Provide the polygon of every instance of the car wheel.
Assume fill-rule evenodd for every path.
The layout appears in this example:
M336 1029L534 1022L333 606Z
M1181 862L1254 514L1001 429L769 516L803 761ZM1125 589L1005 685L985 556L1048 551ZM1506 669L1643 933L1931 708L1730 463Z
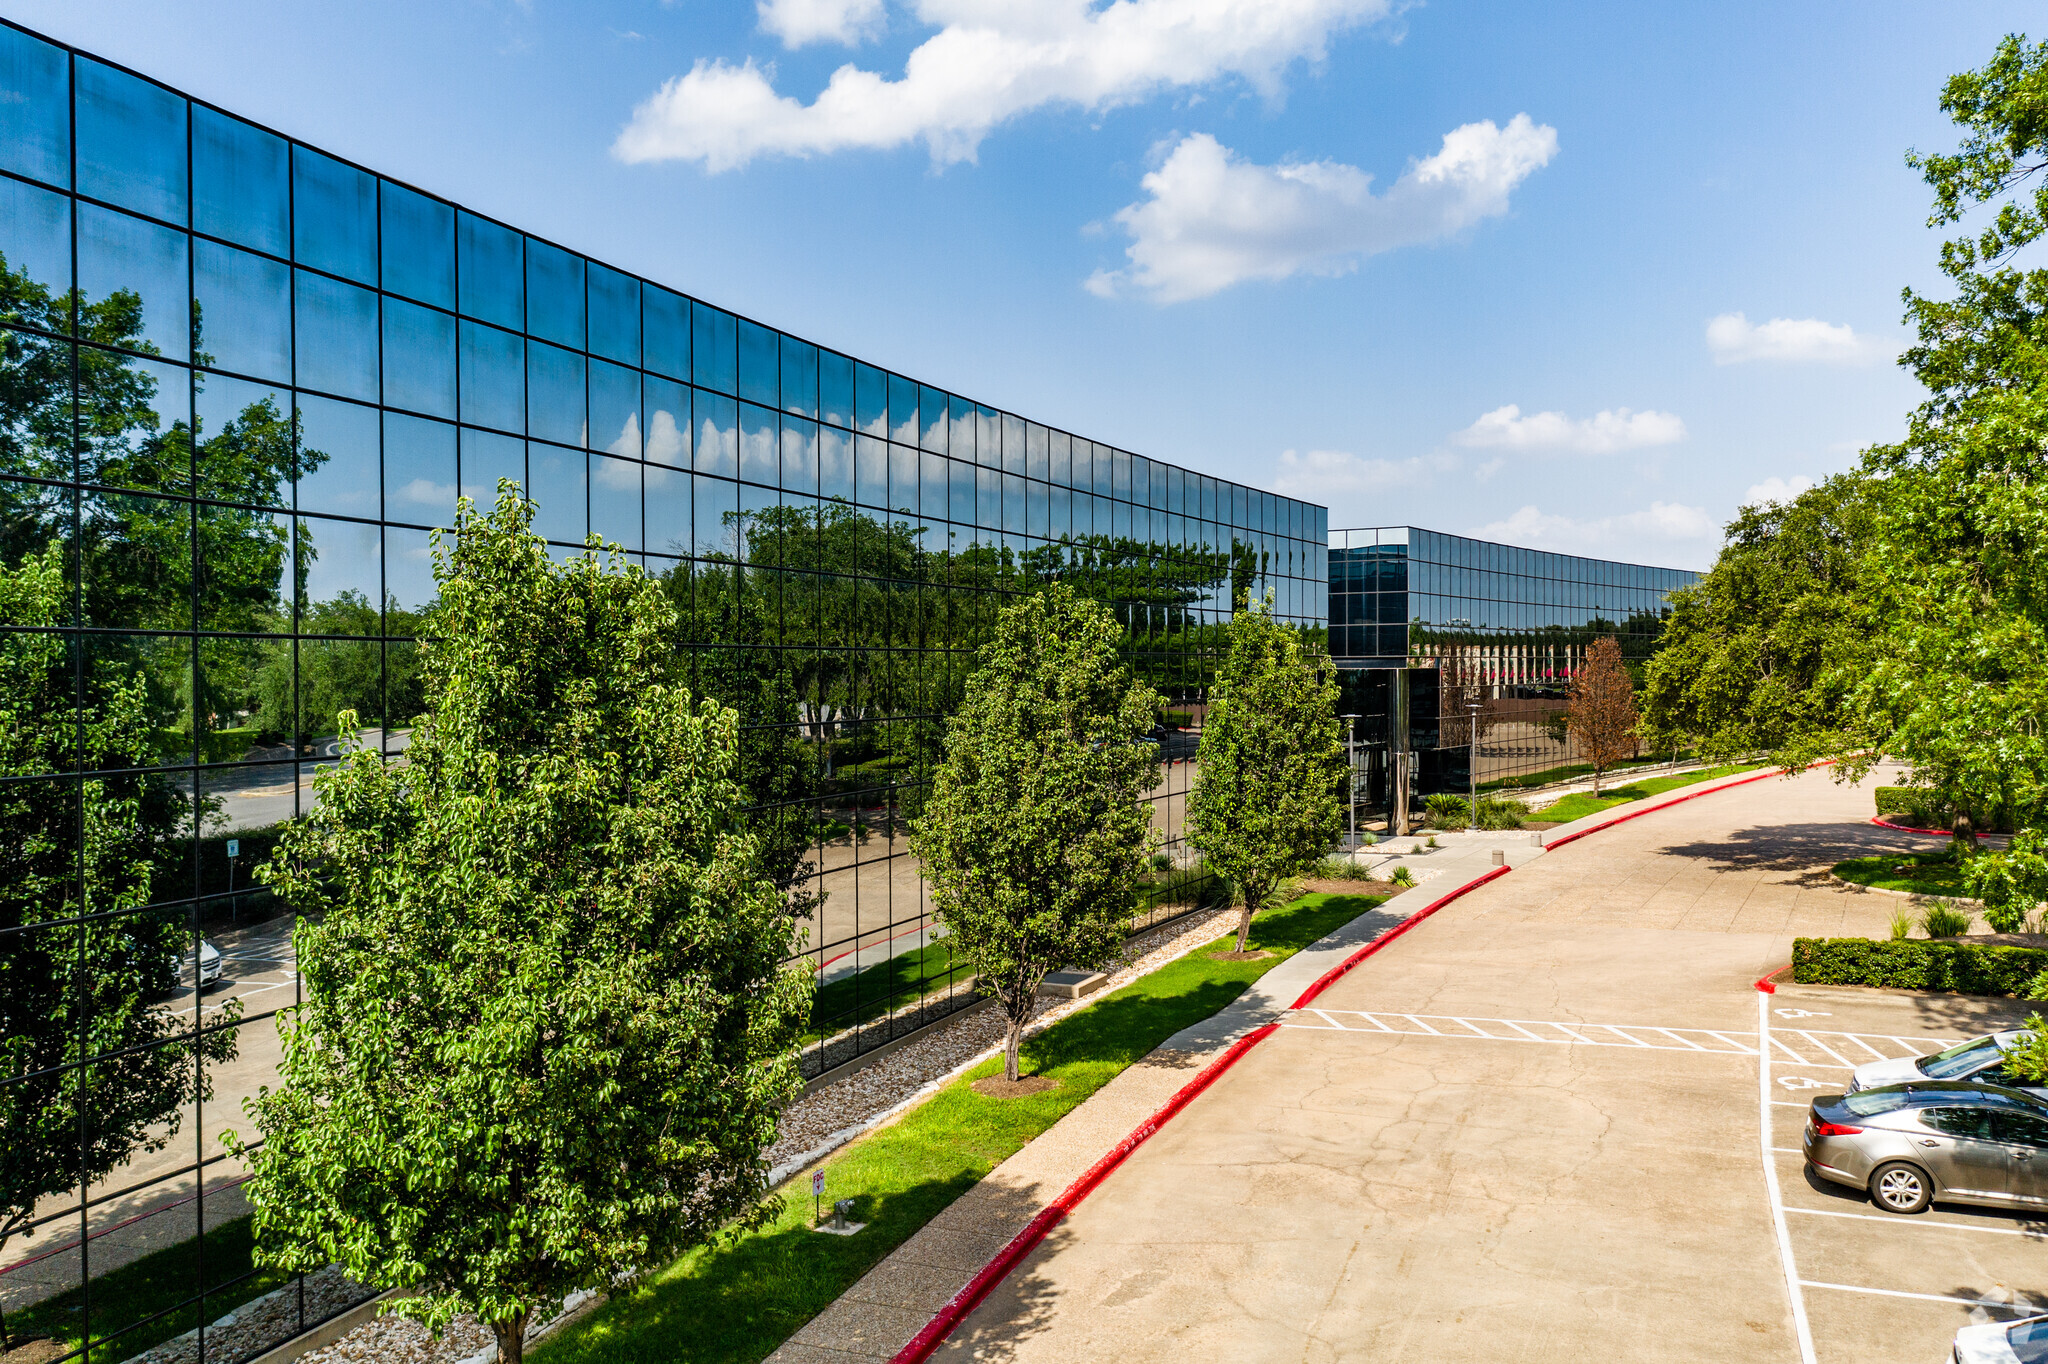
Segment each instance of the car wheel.
M1888 1212L1905 1215L1916 1214L1925 1210L1931 1202L1932 1188L1928 1176L1916 1166L1905 1162L1891 1162L1883 1165L1873 1172L1869 1182L1869 1192L1875 1205Z

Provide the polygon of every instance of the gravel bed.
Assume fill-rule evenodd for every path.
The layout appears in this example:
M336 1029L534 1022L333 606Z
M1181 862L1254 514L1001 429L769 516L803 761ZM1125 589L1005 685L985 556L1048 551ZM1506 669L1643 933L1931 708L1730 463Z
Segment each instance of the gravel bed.
M286 1341L300 1332L298 1285L294 1283L243 1304L206 1326L205 1364L246 1359ZM305 1322L314 1324L376 1295L375 1291L351 1280L333 1265L305 1276ZM127 1364L199 1364L198 1333L195 1329L133 1357Z
M992 1008L968 1013L876 1063L792 1103L783 1113L777 1141L764 1154L777 1183L856 1134L859 1127L899 1106L919 1092L972 1063L1003 1042L1006 1028L1002 1015ZM1142 933L1126 943L1121 964L1111 973L1103 992L1114 989L1214 939L1237 915L1234 909L1196 912ZM1092 997L1044 1006L1027 1027L1028 1035L1087 1005Z

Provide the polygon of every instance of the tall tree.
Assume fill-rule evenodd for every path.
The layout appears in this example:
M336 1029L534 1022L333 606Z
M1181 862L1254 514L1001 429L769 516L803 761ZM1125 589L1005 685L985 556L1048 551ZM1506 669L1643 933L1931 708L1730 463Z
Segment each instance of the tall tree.
M264 1144L247 1152L261 1261L296 1270L336 1262L362 1283L417 1291L392 1307L435 1328L467 1309L492 1326L503 1361L520 1360L525 1327L572 1291L655 1266L728 1225L767 1217L760 1155L797 1080L792 1046L808 1004L808 976L783 969L793 929L751 836L738 830L737 715L672 683L674 614L659 584L588 555L558 568L529 528L532 507L508 490L487 519L463 503L451 552L436 548L437 635L419 651L426 708L401 767L357 745L319 783L320 809L289 829L263 875L305 916L294 940L308 1001L282 1016L282 1085L249 1104Z
M1197 752L1197 775L1186 813L1190 842L1202 853L1207 867L1234 882L1242 901L1236 951L1246 951L1252 917L1269 904L1282 880L1325 854L1342 827L1343 809L1337 790L1344 771L1344 751L1337 713L1338 682L1328 654L1273 618L1271 596L1236 613L1229 627L1229 651L1212 686Z
M1581 752L1594 769L1594 795L1598 796L1605 770L1635 752L1639 733L1639 718L1634 699L1634 688L1618 641L1612 636L1604 636L1594 641L1572 683L1568 727Z
M1095 967L1111 959L1124 940L1152 839L1147 794L1157 775L1157 747L1146 740L1161 703L1156 692L1134 679L1118 654L1122 632L1110 610L1057 583L1002 609L945 735L944 753L922 813L912 826L911 848L921 860L947 941L1008 1019L1004 1076L1018 1080L1020 1042L1045 974L1062 966Z
M1940 102L1964 133L1956 152L1908 156L1935 193L1930 227L1959 226L1968 215L1983 224L1943 243L1940 265L1952 288L1949 298L1904 293L1917 340L1900 362L1930 390L1899 443L1871 448L1862 467L1880 486L1859 578L1872 645L1868 667L1848 678L1845 733L1816 739L1810 753L1836 755L1845 778L1859 777L1881 760L1898 759L1958 813L1999 805L2020 825L2040 823L2048 800L2048 680L2039 663L2048 650L2048 483L2041 456L2048 443L2048 267L2019 268L2015 261L2048 232L2048 187L2038 179L2048 160L2048 45L2007 37L1987 65L1950 78Z
M1672 615L1659 650L1645 665L1645 728L1654 744L1724 758L1761 751L1777 754L1842 728L1846 681L1861 671L1869 639L1858 602L1861 555L1867 540L1872 481L1854 474L1837 476L1789 501L1740 508L1713 568L1697 583L1672 593Z
M184 823L161 778L125 770L146 762L150 741L141 679L112 688L99 704L81 707L75 701L70 646L53 628L68 615L71 596L61 551L54 548L11 569L0 562L0 621L27 628L0 632L0 881L0 1078L0 1247L17 1234L31 1234L37 1201L98 1182L140 1152L160 1151L178 1134L186 1106L211 1097L211 1066L234 1058L238 1000L202 1020L161 1002L180 983L181 963L195 946L185 915L150 911L162 842ZM0 1353L7 1349L4 1316L0 1316Z

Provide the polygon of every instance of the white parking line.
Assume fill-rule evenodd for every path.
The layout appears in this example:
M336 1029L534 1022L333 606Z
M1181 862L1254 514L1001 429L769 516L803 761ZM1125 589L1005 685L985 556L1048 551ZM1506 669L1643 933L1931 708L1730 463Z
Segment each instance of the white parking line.
M1676 1029L1659 1025L1635 1025L1406 1014L1314 1009L1289 1014L1282 1020L1283 1026L1312 1029L1445 1038L1672 1051L1714 1055L1753 1056L1754 1047L1716 1031L1701 1029Z
M1840 1284L1828 1282L1800 1280L1802 1286L1870 1295L1962 1304L2002 1309L2021 1315L2037 1314L2043 1310L2042 1306L2026 1302L2016 1292L2012 1301L1990 1298L1921 1293Z
M1767 1008L1768 996L1759 991L1757 995L1757 1039L1760 1160L1763 1168L1773 1222L1802 1364L1817 1364L1800 1281L1797 1273L1771 1143L1771 1119L1768 1109L1772 1105L1770 1020Z
M2025 1237L2034 1240L2048 1239L2048 1234L2020 1228L1979 1225L1972 1223L1933 1221L1874 1214L1788 1206L1783 1210L1789 1213L1870 1221L1905 1229L1942 1229ZM1792 1151L1784 1153L1803 1155L1803 1152Z

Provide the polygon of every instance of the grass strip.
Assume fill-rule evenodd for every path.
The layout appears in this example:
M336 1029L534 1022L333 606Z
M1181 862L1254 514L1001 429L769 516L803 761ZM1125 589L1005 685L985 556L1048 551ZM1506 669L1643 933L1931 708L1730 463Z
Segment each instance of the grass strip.
M1482 795L1507 791L1536 788L1591 775L1594 769L1590 763L1571 763L1536 772L1513 775L1483 782L1478 787ZM1688 755L1660 754L1625 760L1608 769L1611 772L1642 766L1670 763Z
M1141 977L1039 1033L1023 1046L1028 1070L1058 1080L1058 1087L1026 1098L998 1100L973 1093L971 1082L1002 1069L996 1057L952 1082L926 1103L836 1155L827 1163L825 1199L855 1199L855 1219L869 1224L857 1237L831 1237L808 1230L814 1215L807 1179L788 1185L772 1225L689 1253L539 1349L545 1364L672 1364L752 1364L763 1359L977 1181L1173 1034L1218 1012L1273 966L1381 903L1379 897L1312 894L1255 920L1250 942L1274 955L1255 961L1219 961L1209 953L1231 943L1227 936Z
M1895 854L1845 860L1834 865L1832 873L1843 880L1873 888L1938 896L1968 896L1961 866L1945 851L1934 853Z
M972 974L964 965L956 963L950 946L942 940L923 947L899 953L875 965L851 973L820 987L814 996L811 1018L811 1030L830 1034L882 1016L937 991L968 979Z
M149 1324L121 1334L108 1350L94 1349L93 1358L125 1359L195 1328L201 1321L201 1272L208 1287L246 1276L253 1268L251 1219L246 1216L220 1224L201 1238L191 1238L94 1277L90 1283L91 1331L95 1340L103 1340L155 1314L177 1308ZM6 1316L10 1338L46 1336L74 1349L85 1343L86 1326L83 1290L74 1288ZM265 1269L223 1290L209 1292L202 1308L208 1321L290 1282L291 1273Z
M1597 798L1588 793L1573 794L1535 812L1534 819L1566 823L1609 809L1694 784L1757 769L1761 764L1747 764L1711 768L1684 774L1651 779L1612 789Z

